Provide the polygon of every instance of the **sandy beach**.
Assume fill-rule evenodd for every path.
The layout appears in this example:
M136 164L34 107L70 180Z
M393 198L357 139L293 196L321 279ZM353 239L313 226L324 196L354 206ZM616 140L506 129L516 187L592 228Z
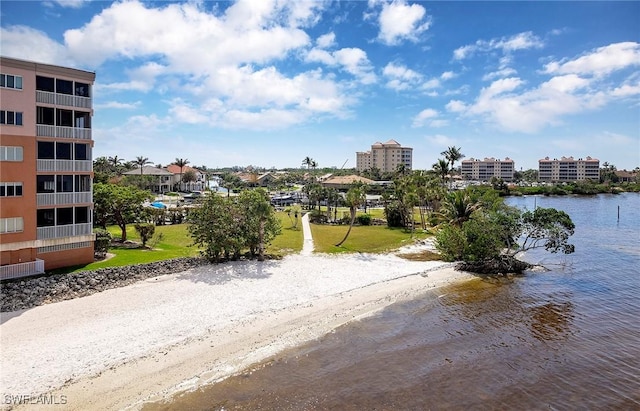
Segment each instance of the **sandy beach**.
M109 290L89 296L10 313L2 313L0 362L2 366L0 384L4 408L11 408L7 403L29 394L28 409L49 408L41 402L58 403L65 409L78 410L95 409L108 410L140 408L146 401L155 401L230 376L285 349L319 337L348 322L373 314L394 302L415 297L433 288L470 277L441 262L410 262L393 254L332 256L311 254L312 241L306 241L304 252L276 261L246 261L207 266L179 273L152 278L126 287Z

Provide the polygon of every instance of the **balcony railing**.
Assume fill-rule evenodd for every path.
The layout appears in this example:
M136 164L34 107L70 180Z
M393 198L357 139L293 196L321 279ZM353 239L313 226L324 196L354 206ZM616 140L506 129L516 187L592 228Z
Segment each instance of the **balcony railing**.
M41 159L37 159L37 172L91 172L92 170L93 164L91 160L63 160Z
M73 204L92 203L92 192L72 192L68 193L37 193L37 206L43 206L64 205Z
M88 235L92 234L92 223L84 223L82 224L75 224L63 225L47 227L37 227L37 239L49 239L67 237L79 236L84 235Z
M8 265L0 266L0 279L3 280L18 278L45 273L44 266L44 260L37 259L34 261L14 264Z
M92 109L92 99L89 97L76 96L43 91L38 90L36 93L36 102L41 103L55 105L60 105L83 108Z
M63 138L76 139L91 140L92 136L91 129L89 128L79 128L58 126L38 124L37 127L37 136L44 137L50 137Z

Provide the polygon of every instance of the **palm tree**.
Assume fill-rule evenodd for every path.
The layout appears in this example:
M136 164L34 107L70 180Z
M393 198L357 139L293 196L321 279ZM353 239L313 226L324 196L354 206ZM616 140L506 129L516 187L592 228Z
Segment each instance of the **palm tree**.
M309 169L310 169L314 163L315 163L313 159L308 156L303 159L302 164L304 167L306 164L308 170Z
M140 174L142 177L143 173L143 168L145 165L152 164L152 163L148 158L140 156L138 156L134 162L132 163L140 167Z
M109 161L110 166L115 174L120 175L121 173L122 164L124 160L120 158L116 155L116 156L108 158L108 163Z
M349 206L351 219L349 228L345 236L340 242L336 244L336 247L340 247L347 239L352 229L353 225L355 221L357 209L360 205L366 202L366 194L364 186L361 184L355 184L347 191L345 201L348 206Z
M178 186L178 191L180 188L180 184L182 181L183 168L189 163L189 160L187 159L180 158L176 158L173 164L179 167L180 167L179 179Z
M440 215L449 223L456 226L460 226L471 218L471 214L482 207L482 203L475 198L468 190L463 191L455 191L446 196L442 203L440 210Z
M450 171L449 167L449 163L447 160L443 159L438 159L438 162L434 163L432 166L433 170L439 175L442 180L442 183L444 187L446 184L446 178Z
M465 157L464 156L460 151L460 147L450 146L447 150L440 153L442 155L443 155L448 162L450 171L453 171L455 162Z

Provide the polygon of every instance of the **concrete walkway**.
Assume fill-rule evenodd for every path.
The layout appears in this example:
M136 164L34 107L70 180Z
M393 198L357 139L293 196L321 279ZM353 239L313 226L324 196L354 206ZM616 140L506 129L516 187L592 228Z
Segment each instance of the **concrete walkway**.
M309 219L309 213L307 213L302 216L303 238L304 238L303 247L301 251L301 255L311 255L314 249L314 245L310 226Z

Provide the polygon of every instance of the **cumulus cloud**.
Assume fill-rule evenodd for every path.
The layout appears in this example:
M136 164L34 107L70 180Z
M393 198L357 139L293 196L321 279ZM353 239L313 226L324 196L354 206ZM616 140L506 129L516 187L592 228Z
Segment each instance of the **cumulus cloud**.
M368 6L372 8L382 5L382 8L378 16L379 32L378 39L385 44L390 45L396 45L406 40L416 42L422 33L428 30L431 24L431 18L427 16L425 8L419 4L413 4L409 5L403 0L396 0L391 2L384 2L370 1Z
M433 145L441 147L445 147L454 146L456 141L452 138L445 135L439 134L435 134L437 135L433 135L427 136L425 138L426 140Z
M365 52L359 48L345 48L334 51L330 51L313 47L307 54L305 58L306 62L318 62L330 66L336 66L356 77L361 84L370 84L375 83L377 79L372 66Z
M24 26L10 26L0 28L0 47L3 56L17 58L44 63L69 66L75 64L74 60L64 46L49 38L46 33Z
M406 66L394 63L388 63L383 69L383 75L387 80L386 87L390 88L397 91L405 90L413 88L422 82L422 75L406 67Z
M432 109L428 108L423 110L417 115L415 116L413 120L412 127L420 127L424 125L427 120L432 119L433 119L439 116L439 114L437 110Z
M550 74L580 74L596 76L603 76L628 67L635 67L640 66L640 43L632 42L622 42L600 47L572 60L566 59L559 61L554 61L546 64L543 71Z
M124 109L126 110L135 109L141 106L141 101L131 102L133 103L126 103L114 101L109 101L109 102L94 104L94 108L99 109Z
M544 42L530 31L516 34L510 37L505 37L488 40L477 40L475 44L467 45L460 47L453 52L453 56L455 60L462 60L470 57L476 53L484 53L498 50L505 54L511 53L515 51L536 48L543 48ZM503 60L502 65L508 61Z

